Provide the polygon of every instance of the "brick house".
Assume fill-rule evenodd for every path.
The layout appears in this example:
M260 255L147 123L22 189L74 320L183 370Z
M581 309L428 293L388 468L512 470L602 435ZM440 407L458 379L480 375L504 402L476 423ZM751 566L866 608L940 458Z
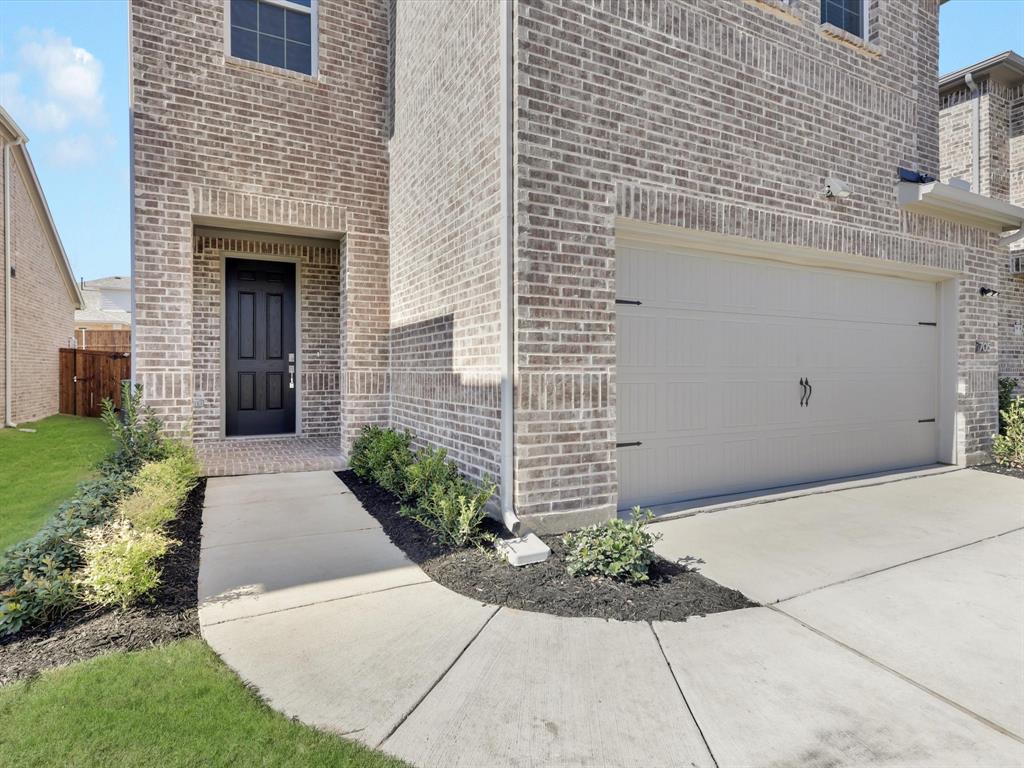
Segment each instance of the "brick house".
M74 312L83 306L82 296L56 229L26 146L28 139L6 111L0 106L0 175L0 233L3 263L0 273L0 426L13 426L55 414L59 408L59 349L74 344Z
M947 75L940 80L940 173L943 178L962 178L986 196L1024 206L1024 57L1008 51ZM1024 386L1024 260L1024 240L1009 244L1010 258L999 263L999 326L998 343L1000 376L1015 378Z
M967 464L983 460L995 429L999 334L995 299L980 290L998 285L1008 252L998 239L1024 222L1022 208L931 179L939 175L938 2L739 0L521 0L515 3L442 0L132 0L135 366L149 400L174 431L190 432L211 471L258 471L341 463L361 425L373 421L412 431L420 441L446 447L467 474L498 478L505 522L554 531L609 517L634 504L670 509L681 501L938 463Z

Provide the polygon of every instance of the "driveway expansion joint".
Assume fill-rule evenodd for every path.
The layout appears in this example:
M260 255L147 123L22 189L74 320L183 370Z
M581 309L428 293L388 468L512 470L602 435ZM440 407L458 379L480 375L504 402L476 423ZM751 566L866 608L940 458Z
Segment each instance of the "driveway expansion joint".
M954 552L1019 532L1024 530L1024 525L959 545L866 572L794 594L779 598L773 601L762 604L769 608L814 593L834 587L863 579L936 557Z
M922 684L884 663L862 652L827 633L773 605L767 606L767 608L795 622L804 628L824 639L850 652L959 711L986 726L1024 745L1024 738L936 691Z
M659 651L673 680L683 702L711 758L715 768L719 768L719 763L717 758L713 752L699 721L698 721L677 677L671 663L666 654L660 637L655 628L653 622L648 621L647 623L655 639Z

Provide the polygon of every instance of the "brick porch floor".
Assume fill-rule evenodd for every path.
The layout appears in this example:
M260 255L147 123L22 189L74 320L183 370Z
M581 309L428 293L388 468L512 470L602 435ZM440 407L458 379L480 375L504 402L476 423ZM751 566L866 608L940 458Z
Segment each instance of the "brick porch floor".
M276 437L272 438L236 438L196 442L195 448L205 474L209 476L226 476L288 472L343 469L347 466L336 438Z

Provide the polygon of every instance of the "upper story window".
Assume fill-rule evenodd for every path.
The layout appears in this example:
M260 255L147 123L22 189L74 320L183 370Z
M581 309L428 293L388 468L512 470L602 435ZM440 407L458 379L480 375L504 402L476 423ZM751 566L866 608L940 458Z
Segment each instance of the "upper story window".
M866 10L867 0L821 0L821 21L835 26L859 37L866 39L867 35L867 15Z
M230 55L240 58L311 75L315 65L316 15L316 0L230 0Z

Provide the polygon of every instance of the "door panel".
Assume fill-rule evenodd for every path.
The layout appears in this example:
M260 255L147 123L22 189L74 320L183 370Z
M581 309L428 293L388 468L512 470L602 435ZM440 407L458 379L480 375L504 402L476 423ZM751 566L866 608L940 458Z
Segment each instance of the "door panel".
M650 505L933 463L937 455L937 417L938 333L936 322L937 287L932 283L757 260L624 247L617 251L618 296L643 303L617 305L617 442L642 444L619 449L619 506ZM811 389L800 386L800 379L810 379Z
M230 436L293 433L295 429L295 354L296 350L295 313L295 265L288 263L226 259L226 343L226 434Z

